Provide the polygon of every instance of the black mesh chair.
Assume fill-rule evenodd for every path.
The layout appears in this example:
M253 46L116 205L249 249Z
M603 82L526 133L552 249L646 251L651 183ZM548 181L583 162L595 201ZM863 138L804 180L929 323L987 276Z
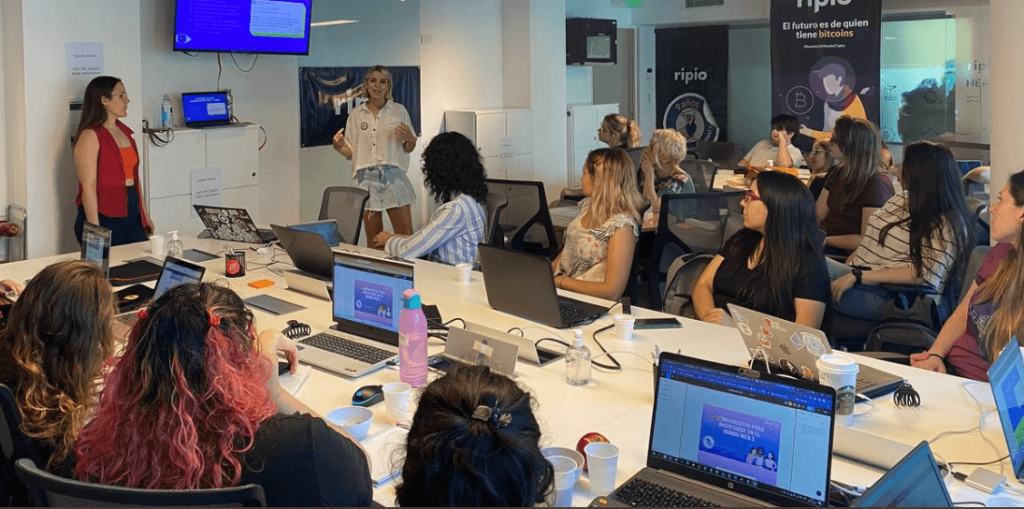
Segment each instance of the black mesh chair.
M26 447L28 439L21 432L21 416L13 393L7 385L0 384L0 426L0 448L3 454L3 462L0 468L0 503L4 506L22 506L31 505L32 501L26 488L14 475L14 463L18 458L29 457L42 461L31 453L30 449Z
M318 220L335 219L343 242L357 246L363 220L365 205L369 197L369 193L361 188L336 186L326 188L324 192Z
M559 248L549 211L543 182L527 181L487 179L488 192L505 198L508 204L498 219L498 227L501 232L495 231L495 235L501 235L503 239L502 246L518 251L533 253L553 259L557 255Z
M484 243L494 246L503 247L503 239L501 235L496 235L496 232L500 231L498 224L498 220L502 212L508 204L507 198L499 194L489 192L487 196L486 209L486 219Z
M264 491L259 485L253 484L229 488L196 490L150 490L92 483L64 478L41 470L30 459L21 459L16 462L17 476L29 487L38 507L45 507L154 506L185 506L266 507Z
M647 266L651 309L660 309L662 304L662 294L668 268L679 255L692 252L717 253L727 238L741 229L743 224L741 204L745 191L731 191L688 194L675 194L662 196L657 228L652 251L653 255Z
M710 191L713 187L714 180L719 167L718 163L704 160L684 160L679 163L681 168L694 179L696 193L702 193Z

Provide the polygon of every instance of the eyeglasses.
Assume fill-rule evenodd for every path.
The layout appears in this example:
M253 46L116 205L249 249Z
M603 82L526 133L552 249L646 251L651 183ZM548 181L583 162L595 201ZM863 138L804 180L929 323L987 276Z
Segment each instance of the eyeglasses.
M824 154L827 152L824 150L819 149L815 150L812 150L811 154L814 155L820 154Z
M748 190L745 194L743 200L744 202L749 203L756 201L763 201L760 197L752 191Z

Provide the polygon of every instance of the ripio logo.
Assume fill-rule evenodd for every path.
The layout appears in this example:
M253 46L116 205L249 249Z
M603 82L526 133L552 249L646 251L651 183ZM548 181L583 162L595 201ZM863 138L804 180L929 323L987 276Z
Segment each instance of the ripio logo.
M674 72L674 81L682 81L686 84L688 84L692 81L705 81L708 77L707 71L701 71L696 66L692 71L688 71L684 68L680 71Z
M797 7L801 8L805 6L809 8L813 6L815 13L818 13L821 7L829 7L839 5L845 6L850 4L853 0L797 0Z

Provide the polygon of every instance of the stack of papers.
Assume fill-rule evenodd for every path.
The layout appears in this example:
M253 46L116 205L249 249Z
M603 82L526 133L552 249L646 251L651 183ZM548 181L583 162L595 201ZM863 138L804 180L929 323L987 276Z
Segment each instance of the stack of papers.
M300 364L295 374L288 373L280 376L279 379L279 383L282 389L295 396L305 382L310 378L313 368L308 365Z
M361 443L370 461L371 471L371 478L374 488L387 484L401 473L402 465L401 461L404 457L408 429L396 426L391 426L380 432L365 438Z

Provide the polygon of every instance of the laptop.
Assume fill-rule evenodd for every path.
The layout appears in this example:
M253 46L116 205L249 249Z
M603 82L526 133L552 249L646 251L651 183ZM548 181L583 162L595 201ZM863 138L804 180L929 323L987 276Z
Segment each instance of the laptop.
M488 302L491 308L556 328L569 328L590 322L607 312L609 308L557 295L550 261L543 257L479 243L478 249Z
M487 366L494 371L509 377L514 377L515 369L519 348L517 344L508 342L464 329L453 327L448 330L444 351L439 355L432 356L428 361L428 366L446 373L454 365L474 365Z
M164 261L163 267L154 289L144 285L137 284L116 292L120 314L115 315L115 337L123 337L138 320L137 310L148 305L159 298L170 289L182 284L201 282L207 268L188 261L167 256Z
M1006 439L1010 459L1016 479L1024 479L1024 361L1015 335L988 369L989 380L1003 432Z
M332 305L334 325L331 330L318 333L300 341L297 346L302 361L347 377L355 378L378 369L397 357L399 341L398 328L403 292L414 287L414 266L409 263L352 253L335 252L333 260L333 294Z
M217 206L193 205L197 214L212 237L219 240L263 244L278 240L272 229L258 229L245 208L234 208Z
M954 507L942 473L927 443L923 441L865 492L852 503L850 507Z
M103 272L105 277L109 279L109 255L111 243L111 231L107 228L88 222L84 222L83 226L81 248L81 259L96 264Z
M329 247L336 247L343 243L350 243L343 239L339 231L336 219L327 219L311 222L288 225L288 228L299 231L315 233L321 236Z
M590 506L676 507L715 504L727 507L762 506L826 506L829 499L830 472L833 435L835 391L830 387L741 367L736 367L669 353L660 354L646 469L641 470L607 497L597 497Z
M333 276L333 252L326 236L318 232L271 224L272 229L294 265L297 269L329 279ZM328 225L337 231L335 220L330 220Z
M535 341L524 337L511 334L468 321L465 321L465 329L471 332L518 346L518 358L535 365L544 366L564 357L565 350L559 351L550 350L537 346Z
M792 376L818 382L817 358L832 351L826 336L822 331L777 318L773 316L734 305L728 304L729 313L734 319L753 361L767 362L770 368ZM893 392L903 384L904 378L860 363L856 389L857 393L873 398Z
M228 92L222 91L213 92L181 93L182 109L185 126L191 128L199 128L230 125L231 121L229 110L229 99Z

